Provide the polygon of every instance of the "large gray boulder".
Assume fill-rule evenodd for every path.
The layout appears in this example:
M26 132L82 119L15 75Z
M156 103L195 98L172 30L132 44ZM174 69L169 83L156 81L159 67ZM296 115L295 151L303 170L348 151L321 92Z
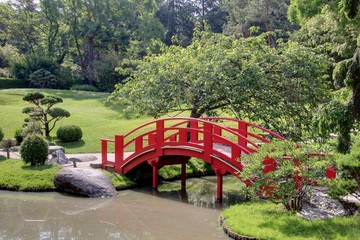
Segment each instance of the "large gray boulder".
M52 157L51 161L56 163L60 165L63 165L72 163L66 156L63 150L59 149L60 150L56 150L51 153Z
M313 189L310 195L304 200L302 211L297 214L302 217L309 220L314 219L330 219L335 217L339 217L349 215L351 213L347 211L339 200L331 198L326 192L327 188L316 187L318 188Z
M62 168L56 175L54 181L55 188L59 190L75 194L90 197L112 197L117 195L117 192L108 176L104 173L98 170L89 169L71 168Z

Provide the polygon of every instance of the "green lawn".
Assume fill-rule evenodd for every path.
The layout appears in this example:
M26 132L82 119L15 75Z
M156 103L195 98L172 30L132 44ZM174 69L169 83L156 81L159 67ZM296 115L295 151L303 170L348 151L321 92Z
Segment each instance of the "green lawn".
M138 126L154 119L147 117L134 117L130 118L126 116L120 111L115 110L105 106L104 103L109 95L108 93L100 93L80 91L70 90L39 90L43 93L58 96L63 98L63 103L56 105L67 110L71 113L71 116L60 121L51 133L52 141L65 147L67 153L79 153L100 152L100 138L106 138L113 139L115 134L124 134ZM23 96L27 93L33 90L27 89L7 89L5 90L0 90L0 104L1 108L0 121L0 126L3 130L5 134L5 138L13 138L15 130L21 127L26 116L21 110L25 107L32 105L22 100ZM59 126L68 124L72 124L80 126L83 132L83 138L80 142L64 144L56 140L56 132Z
M222 214L231 230L244 236L248 236L262 239L291 240L299 240L303 239L310 240L327 239L325 240L346 239L360 239L360 216L358 215L351 217L341 217L328 220L306 220L293 214L290 212L284 210L282 204L276 205L270 202L252 202L248 203L236 205L224 210Z
M54 189L54 185L53 180L55 175L61 168L60 166L56 165L47 164L39 166L30 166L25 164L22 160L12 159L5 159L5 157L0 156L0 187L5 189L25 191L44 190L50 190Z

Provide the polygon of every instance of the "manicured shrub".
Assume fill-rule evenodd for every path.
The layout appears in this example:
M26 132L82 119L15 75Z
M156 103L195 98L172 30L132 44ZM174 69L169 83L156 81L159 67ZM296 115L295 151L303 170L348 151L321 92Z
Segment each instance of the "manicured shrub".
M15 130L14 137L19 145L21 144L24 138L23 133L23 129L20 128L20 129Z
M0 126L0 143L2 139L3 139L4 135L2 128Z
M38 165L43 165L45 162L48 156L48 144L44 137L40 135L36 134L30 134L25 138L20 147L20 153L22 158L25 163L30 163L32 167L33 166Z
M63 142L74 142L80 140L82 137L82 131L80 127L73 125L62 125L57 131L57 137Z

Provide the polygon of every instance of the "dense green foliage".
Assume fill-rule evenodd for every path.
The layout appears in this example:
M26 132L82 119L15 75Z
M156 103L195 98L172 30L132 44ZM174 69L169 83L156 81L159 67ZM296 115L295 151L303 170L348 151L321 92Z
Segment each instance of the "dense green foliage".
M79 141L82 137L82 131L80 127L75 125L63 125L58 129L56 134L58 139L59 139L63 142L72 142Z
M30 134L25 138L21 144L20 149L20 153L22 158L25 163L30 163L31 166L39 165L43 165L47 159L48 155L48 144L46 140L41 136L37 134Z
M339 135L338 139L338 143L337 150L342 153L346 153L350 150L351 140L350 133L353 127L354 121L352 114L352 105L345 104L337 100L334 100L322 105L318 110L314 116L313 121L313 134L318 137L327 138L332 132Z
M300 138L304 130L309 130L313 110L318 104L326 100L328 87L326 81L329 63L324 56L316 54L309 49L293 42L283 43L279 42L277 48L269 48L263 36L255 38L238 39L204 31L197 31L192 44L185 48L177 46L166 47L161 54L148 55L143 61L138 61L136 68L130 75L125 84L119 84L109 100L127 106L129 110L156 117L168 114L175 114L185 111L190 111L190 117L199 117L205 115L216 115L225 112L242 119L248 119L280 133L287 133L289 137Z
M251 1L243 0L231 1L223 1L223 8L229 13L228 21L224 27L224 34L235 35L244 37L255 36L261 33L268 32L267 37L266 35L268 45L276 45L275 40L279 37L284 36L287 38L289 33L296 29L297 25L295 24L291 24L287 18L287 10L289 6L289 1L285 0L253 0ZM270 34L270 31L281 30L281 32L278 36Z
M22 80L15 79L11 78L0 78L0 89L18 88L22 88L25 87L25 86Z
M44 165L30 166L26 164L22 161L17 159L9 159L5 160L1 155L0 158L0 188L4 189L24 191L50 190L54 190L55 188L53 181L54 177L61 167L57 165L50 165L46 164Z
M0 143L1 141L4 137L4 133L1 127L0 128Z
M339 240L356 239L360 236L360 229L357 227L360 222L360 214L353 217L342 217L325 220L306 220L290 212L284 210L282 205L276 205L265 202L252 202L239 205L235 205L224 210L221 215L225 218L226 223L231 230L245 236L250 236L258 239L281 240L302 240L335 239Z
M346 180L351 179L355 180L357 184L357 189L359 192L360 188L360 138L358 137L357 137L352 146L351 151L347 154L340 157L337 162L339 167L343 170L342 175L343 180L346 182Z

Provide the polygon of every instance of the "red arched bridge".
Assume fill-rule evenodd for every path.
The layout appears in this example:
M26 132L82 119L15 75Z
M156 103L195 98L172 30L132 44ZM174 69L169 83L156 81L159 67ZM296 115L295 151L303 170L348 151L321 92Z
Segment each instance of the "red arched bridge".
M153 178L152 187L157 189L158 181L158 169L165 165L182 164L181 178L182 186L185 187L186 175L186 165L191 157L198 158L210 163L217 176L217 196L218 200L222 200L222 176L227 173L231 173L238 178L243 166L240 160L241 155L255 153L261 144L270 142L271 138L285 139L281 136L258 125L240 120L228 118L208 117L210 118L172 118L160 119L144 124L124 135L116 135L114 140L101 139L102 155L102 169L113 168L115 172L125 174L142 164L147 163L152 167ZM114 159L108 159L108 145L113 143L114 153Z

